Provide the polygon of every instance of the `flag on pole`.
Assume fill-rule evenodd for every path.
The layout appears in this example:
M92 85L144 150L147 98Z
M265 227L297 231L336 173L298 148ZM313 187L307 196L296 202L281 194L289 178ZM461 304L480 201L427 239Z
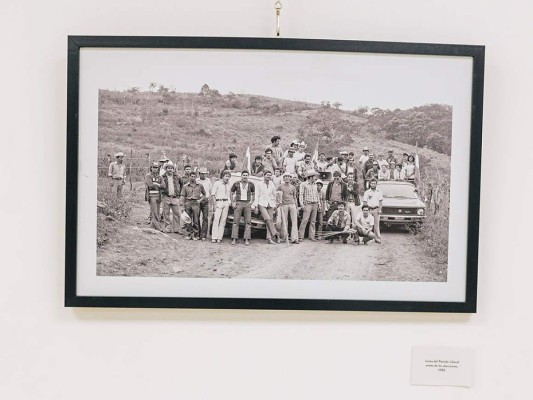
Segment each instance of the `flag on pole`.
M415 185L418 187L420 187L421 180L420 167L419 161L418 146L418 142L416 142L415 153Z
M312 156L312 161L317 163L319 154L318 151L319 140L316 145Z
M251 170L251 160L250 149L248 145L245 156L246 160L245 159L246 165L246 170L250 172Z

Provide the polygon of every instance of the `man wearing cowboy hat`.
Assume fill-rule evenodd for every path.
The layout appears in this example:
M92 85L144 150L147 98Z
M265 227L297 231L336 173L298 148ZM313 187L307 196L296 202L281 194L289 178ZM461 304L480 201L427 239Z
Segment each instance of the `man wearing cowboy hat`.
M291 174L286 172L283 176L283 183L277 186L277 191L281 193L281 208L282 216L285 222L282 234L284 239L287 237L289 228L289 219L291 224L290 237L290 241L296 244L298 243L297 204L297 188L291 184Z
M307 146L303 141L298 145L298 149L294 155L294 156L298 162L303 160L305 156L305 150Z
M320 199L316 183L317 176L320 174L313 170L309 170L306 174L307 180L300 184L299 199L303 209L302 220L300 224L298 235L300 242L303 242L307 225L309 221L309 239L312 241L316 241L315 234L315 228L316 220Z
M171 233L176 232L180 233L180 212L181 214L180 200L181 186L179 178L175 172L175 168L173 163L170 161L165 164L165 173L162 178L161 193L161 201L163 205L163 214L166 232ZM170 220L170 209L172 209L173 217L173 221Z
M166 172L165 168L165 164L169 161L170 161L164 154L159 160L159 172L160 176L163 176Z
M202 167L198 169L199 178L197 182L201 184L204 187L206 195L202 200L200 204L200 220L201 224L200 237L201 240L206 240L211 218L212 210L211 194L212 192L212 181L207 177L208 171L206 167Z
M150 208L150 226L154 229L158 230L162 230L160 224L160 217L159 213L161 200L160 188L161 188L163 182L163 178L159 174L159 162L153 162L150 169L149 173L145 175L145 182L146 186L145 199L149 204Z
M116 185L116 194L119 199L122 195L122 190L125 183L125 166L123 162L124 157L124 153L119 152L114 155L116 161L110 163L108 172L108 176L110 179L110 186L112 190Z
M289 149L293 149L295 153L298 149L298 147L300 143L298 140L293 140L290 144L288 149L284 152L283 157L287 158L288 154Z
M359 161L360 168L363 168L364 165L369 158L369 148L365 146L364 148L363 146L363 154L360 156Z

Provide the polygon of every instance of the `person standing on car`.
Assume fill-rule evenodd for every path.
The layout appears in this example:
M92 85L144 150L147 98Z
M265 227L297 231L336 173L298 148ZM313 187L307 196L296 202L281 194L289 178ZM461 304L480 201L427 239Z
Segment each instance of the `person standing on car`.
M223 169L220 176L222 177L224 171L228 170L231 172L235 172L237 167L237 155L233 153L230 153L229 156L229 160L226 161Z
M363 243L366 245L369 240L376 239L376 236L373 231L374 229L375 221L374 217L370 214L369 205L362 205L362 211L357 215L355 220L352 225L357 231L357 236L363 238ZM376 242L380 243L377 239Z
M365 146L363 149L363 154L360 156L359 161L359 165L362 170L363 168L363 167L369 158L369 148Z
M279 238L279 234L273 221L274 211L277 207L276 196L276 188L272 180L272 172L268 170L264 173L263 181L256 185L256 195L255 214L260 213L266 224L267 229L266 236L267 243L271 244L275 244L274 240Z
M262 177L263 175L264 170L264 166L262 162L262 156L259 155L255 157L254 161L251 166L251 173L253 176L257 176Z
M298 232L297 213L298 215L297 206L297 188L291 183L292 175L286 172L283 176L283 183L277 187L277 191L281 192L281 208L282 215L285 220L285 230L282 234L285 239L287 237L289 228L289 219L291 224L290 235L290 239L291 243L298 244Z
M182 206L184 206L186 212L192 220L187 226L188 233L187 240L199 240L200 224L199 218L200 210L200 205L203 199L207 195L203 185L196 182L196 172L191 171L189 175L189 182L183 186L181 194L182 198Z
M380 218L382 206L383 199L383 195L381 191L377 187L377 180L372 178L369 182L370 188L365 191L363 198L363 204L368 206L369 210L375 221L374 226L374 231L376 238L376 243L381 243L380 228Z
M215 182L212 188L211 194L212 202L214 206L214 216L212 226L212 242L220 243L222 240L230 203L231 186L229 180L231 176L231 172L227 170L228 171L224 171L222 179Z
M300 161L297 165L297 173L299 176L301 181L305 180L305 177L308 170L314 169L314 165L311 160L311 155L307 153L306 153L304 157L304 160Z
M303 214L298 233L299 241L303 242L307 225L309 222L309 239L312 241L316 241L315 236L315 226L318 209L319 200L320 201L316 183L315 182L319 174L312 170L307 172L307 181L300 183L299 201L303 208Z
M272 149L268 148L265 150L265 154L262 161L263 167L263 174L270 170L271 174L274 174L274 169L277 168L277 164L274 158L273 157L273 153Z
M340 172L336 171L333 174L333 181L329 182L326 190L326 198L328 205L328 211L326 217L328 219L330 218L332 213L337 209L339 203L345 201L347 193L347 188L346 184L342 181Z
M370 154L368 159L365 163L362 170L364 182L365 186L364 186L363 190L365 190L369 188L369 184L368 183L370 179L368 177L368 171L373 169L375 164L376 165L378 166L377 170L379 170L379 164L375 159L375 158L374 154ZM377 179L377 171L376 171L373 176Z
M359 188L357 183L355 179L355 175L353 172L349 172L347 178L346 186L345 205L345 209L350 215L352 222L359 213L361 204L359 196Z
M233 214L234 218L232 228L232 232L231 236L232 240L231 244L235 245L238 239L240 216L244 216L245 227L244 234L244 241L245 245L248 245L251 238L251 206L255 198L255 187L253 183L249 181L249 171L243 170L241 173L241 180L233 184L231 190L231 198L232 206L234 210Z
M280 145L281 137L277 135L276 135L271 138L271 144L270 148L272 149L272 156L276 162L276 163L279 167L281 164L281 160L283 157L283 151Z
M377 161L373 161L372 168L368 169L365 176L367 183L367 187L369 182L373 179L378 180L379 177L380 167Z
M396 165L397 161L395 156L393 150L389 149L388 151L388 155L386 159L386 160L388 163L391 170L393 169L392 164Z
M284 158L282 162L282 169L283 169L285 173L295 174L296 172L297 161L295 157L294 156L295 152L295 148L289 148L287 152L288 153L287 157Z

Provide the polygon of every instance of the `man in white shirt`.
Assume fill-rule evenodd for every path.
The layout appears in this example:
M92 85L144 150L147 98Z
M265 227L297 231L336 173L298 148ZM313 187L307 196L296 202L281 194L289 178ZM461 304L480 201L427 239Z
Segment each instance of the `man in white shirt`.
M256 187L256 196L255 213L260 212L267 226L266 241L270 244L274 244L276 243L272 240L276 238L279 240L280 236L273 221L274 211L277 207L276 196L276 187L272 181L272 172L268 170L264 172L264 178L262 182L258 183Z
M304 159L306 152L305 154L305 150L307 146L304 142L302 142L298 145L298 149L294 155L297 161L301 161Z
M376 243L381 243L380 232L380 226L379 228L381 209L382 209L383 195L381 191L377 187L377 179L371 179L369 185L370 183L370 188L365 191L363 198L363 205L367 205L371 214L373 217L375 222L374 227L375 239Z
M326 156L325 153L320 153L318 157L318 159L315 163L316 167L316 170L320 172L324 172L328 166L328 164L326 160Z
M220 243L222 240L230 203L231 186L229 182L231 175L230 170L224 171L222 179L215 182L210 193L214 209L214 215L212 225L212 243Z
M110 179L110 187L113 192L116 185L116 195L118 198L122 197L122 190L125 183L125 177L126 179L125 170L125 166L123 162L124 158L124 153L119 152L114 155L117 160L109 164L108 176Z
M369 157L369 148L365 146L363 149L363 155L360 156L359 161L360 169L362 169L363 165L368 161Z
M282 163L283 169L285 173L294 174L296 173L297 160L294 156L295 152L294 148L289 148L287 157L284 158Z
M205 188L206 195L199 204L201 217L200 220L201 224L200 239L204 241L206 240L208 231L209 231L212 212L211 193L212 188L212 184L211 179L207 178L208 170L204 167L198 168L199 178L197 182L201 184Z
M374 217L370 214L368 205L364 205L361 212L357 215L355 220L353 221L353 225L357 232L358 236L363 238L363 243L366 245L368 241L376 238L376 237L373 231L375 222Z

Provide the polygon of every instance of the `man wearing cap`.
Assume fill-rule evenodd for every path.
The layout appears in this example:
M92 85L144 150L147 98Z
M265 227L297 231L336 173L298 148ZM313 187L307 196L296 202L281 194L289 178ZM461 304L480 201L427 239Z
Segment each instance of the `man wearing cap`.
M237 166L237 155L233 153L230 153L229 156L229 160L226 161L223 169L221 173L221 179L223 175L223 173L224 171L229 170L230 172L234 172L236 170Z
M360 168L362 169L365 164L369 158L369 148L365 146L363 149L363 154L360 156L359 161Z
M287 151L287 156L283 159L282 164L282 169L283 169L285 173L294 174L296 173L297 161L295 157L294 158L295 150L295 149L291 147Z
M286 172L283 176L283 183L277 187L277 191L281 193L281 206L282 218L285 220L283 232L282 231L283 238L287 238L289 227L289 219L291 224L290 237L290 241L295 244L298 243L297 204L297 188L291 184L292 175Z
M281 138L277 135L276 135L271 138L271 144L270 148L272 149L272 156L276 162L276 163L279 167L281 164L281 160L283 157L283 151L280 145Z
M315 170L311 170L306 173L307 180L300 184L299 199L303 209L302 221L301 221L298 234L299 240L301 243L304 238L307 225L309 222L309 239L312 241L316 241L315 236L315 230L316 218L318 210L318 206L320 199L316 183L317 176L320 176Z
M220 243L222 240L230 203L231 186L229 182L231 175L230 171L224 171L222 179L215 182L212 187L211 196L215 211L214 212L212 227L212 242Z
M325 191L322 190L324 183L319 178L316 182L317 188L319 195L319 203L317 213L316 234L318 239L321 240L322 237L324 217L328 209Z
M363 205L367 205L369 208L369 210L374 219L374 231L376 238L376 243L381 243L380 238L380 217L382 206L383 199L383 195L381 191L377 187L377 180L372 178L369 182L370 188L365 191L363 198Z
M329 182L326 190L326 199L328 203L328 211L326 217L328 219L330 218L332 213L337 209L339 203L346 201L347 192L347 188L346 184L342 181L340 172L336 171L333 174L333 181Z
M350 234L348 231L350 228L351 220L350 213L345 210L345 205L343 201L338 204L338 209L333 212L329 218L327 222L327 231L332 232L340 232L337 234L332 234L328 236L329 240L329 244L333 242L333 236L339 236L346 245L347 239Z
M267 172L268 171L270 171L273 176L274 172L274 169L277 168L277 164L273 157L273 153L271 148L266 148L264 156L262 160L263 168L263 174Z
M395 158L394 153L392 149L389 149L388 151L388 155L386 159L386 160L388 163L391 170L393 169L392 163L396 164L397 163L396 156Z
M242 215L244 215L245 228L244 233L244 241L245 245L248 245L251 238L251 206L255 198L255 187L253 183L249 181L249 171L243 170L241 173L241 180L233 184L231 188L231 202L234 210L233 215L234 216L231 235L232 241L232 245L235 245L238 239L239 223Z
M345 209L350 215L352 222L360 211L360 206L361 204L359 196L359 189L355 176L354 172L349 172L347 176L346 188L345 205Z
M306 153L303 160L297 163L297 173L301 181L305 180L305 177L308 170L314 169L314 166L311 160L311 155L307 153Z
M274 239L279 239L279 234L273 221L274 211L277 207L276 194L276 188L272 180L272 172L268 170L264 173L263 181L262 181L257 184L255 189L256 193L255 200L255 213L260 213L266 224L267 229L266 238L267 243L271 244L275 244Z
M372 166L372 168L368 169L365 176L366 181L369 182L373 179L378 180L379 176L380 167L378 162L377 161L373 161Z
M181 213L179 198L180 198L181 186L179 179L175 172L174 164L170 161L165 164L165 173L162 178L161 193L162 197L161 201L163 206L163 214L165 226L165 230L168 232L180 232L180 211ZM173 217L173 221L170 220L170 209L172 209Z
M362 169L362 173L364 182L364 186L363 190L366 190L368 187L368 183L367 174L369 170L373 169L374 161L375 163L375 158L374 154L369 154L368 160L365 162ZM377 171L376 173L376 180L377 178ZM379 163L378 165L378 171L379 169Z
M124 157L124 153L119 152L114 155L116 160L116 161L110 163L108 172L108 176L110 179L110 186L112 190L116 185L116 194L119 199L122 195L122 190L125 183L125 166L123 162Z
M203 186L205 191L205 197L203 197L199 205L201 217L200 220L201 225L200 236L200 240L206 240L209 229L209 223L213 205L211 201L212 181L207 177L208 171L206 167L202 167L198 169L199 178L197 182Z
M161 200L160 188L161 188L163 180L159 173L159 163L155 162L151 166L149 173L145 175L145 185L146 183L145 200L149 203L150 211L150 226L154 229L158 230L162 230L159 222L160 218L159 211Z
M198 240L200 224L199 220L200 208L201 203L206 194L204 187L196 181L196 172L191 171L189 175L189 182L183 186L181 193L182 201L182 206L184 206L186 212L192 220L190 224L187 225L188 234L187 239Z

